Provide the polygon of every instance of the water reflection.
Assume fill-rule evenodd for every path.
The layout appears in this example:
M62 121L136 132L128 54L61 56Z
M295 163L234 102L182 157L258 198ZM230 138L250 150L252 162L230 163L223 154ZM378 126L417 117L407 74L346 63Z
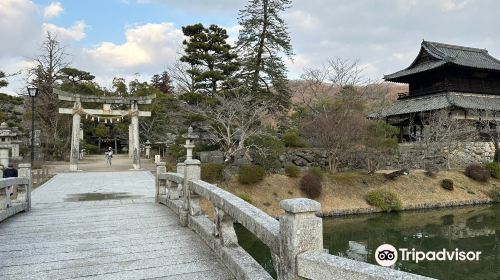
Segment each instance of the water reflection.
M392 244L397 248L412 248L423 251L437 251L445 248L449 250L459 249L466 251L482 251L481 260L476 262L463 261L431 262L426 261L417 263L398 261L395 268L400 270L407 271L440 279L500 279L500 205L482 207L454 208L439 210L412 212L397 214L381 214L359 217L352 217L328 219L324 219L324 229L325 247L329 249L331 254L371 263L375 263L373 253L379 245L386 243Z
M482 251L480 261L439 261L434 262L424 261L419 263L398 261L393 268L440 279L500 279L500 205L474 207L408 212L397 214L380 214L324 219L324 246L329 249L331 254L370 263L376 263L373 254L378 246L385 243L391 244L397 248L414 248L421 251L438 251L443 249L452 250L456 248L465 251ZM241 245L271 272L272 264L269 250L253 236L239 226L237 231Z

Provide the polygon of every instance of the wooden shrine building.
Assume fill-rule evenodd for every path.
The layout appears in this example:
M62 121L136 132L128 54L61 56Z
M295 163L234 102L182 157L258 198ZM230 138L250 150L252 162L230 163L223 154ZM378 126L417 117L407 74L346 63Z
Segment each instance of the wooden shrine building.
M467 119L474 119L470 112L477 112L486 111L500 114L500 61L489 54L487 50L426 41L422 41L419 53L409 67L400 71L384 76L385 81L409 84L409 93L400 94L398 100L391 106L382 111L382 116L389 123L400 128L400 141L417 141L425 126L425 113L446 109L453 113L453 117Z

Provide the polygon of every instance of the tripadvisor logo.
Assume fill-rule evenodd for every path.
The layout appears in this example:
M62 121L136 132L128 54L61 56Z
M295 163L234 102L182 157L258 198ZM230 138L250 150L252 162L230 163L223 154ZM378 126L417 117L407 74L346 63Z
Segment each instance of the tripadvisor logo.
M386 267L394 265L397 261L399 259L403 261L411 261L418 263L421 261L478 261L482 252L480 251L462 251L458 249L452 250L443 249L439 251L427 251L429 252L418 251L413 248L410 250L406 248L399 248L399 251L393 246L389 244L383 244L378 247L375 252L375 259L378 264Z
M383 244L378 247L375 252L375 259L379 265L388 267L394 265L398 259L398 253L395 247L389 244Z

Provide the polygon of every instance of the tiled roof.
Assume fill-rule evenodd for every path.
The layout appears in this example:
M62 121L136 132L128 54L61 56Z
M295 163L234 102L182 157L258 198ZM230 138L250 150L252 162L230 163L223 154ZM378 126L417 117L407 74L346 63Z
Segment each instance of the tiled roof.
M496 70L500 71L500 61L489 54L487 50L446 44L427 41L423 41L421 45L421 51L427 52L431 57L435 59L425 63L414 66L413 63L407 68L398 72L384 76L384 79L389 80L437 68L447 64L452 64L466 67L491 70Z
M419 97L409 98L397 100L393 105L383 110L381 114L382 117L430 111L451 107L455 107L467 109L476 109L500 111L500 96L492 95L485 95L473 93L469 93L447 92Z

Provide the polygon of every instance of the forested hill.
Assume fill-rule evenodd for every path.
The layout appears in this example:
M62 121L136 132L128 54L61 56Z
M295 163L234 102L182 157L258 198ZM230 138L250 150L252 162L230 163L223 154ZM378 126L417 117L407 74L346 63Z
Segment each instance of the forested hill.
M22 97L13 96L2 93L0 93L0 123L5 122L11 127L15 126L20 128L22 131L22 119L24 111L24 101Z
M294 105L302 105L315 99L321 98L334 99L340 91L340 87L332 83L302 80L291 80L288 85L292 93L291 100ZM356 90L362 94L362 96L369 106L371 110L373 106L377 106L382 103L386 104L394 102L398 98L398 94L401 93L408 92L408 85L382 82L380 83L373 83L363 86L356 86Z

